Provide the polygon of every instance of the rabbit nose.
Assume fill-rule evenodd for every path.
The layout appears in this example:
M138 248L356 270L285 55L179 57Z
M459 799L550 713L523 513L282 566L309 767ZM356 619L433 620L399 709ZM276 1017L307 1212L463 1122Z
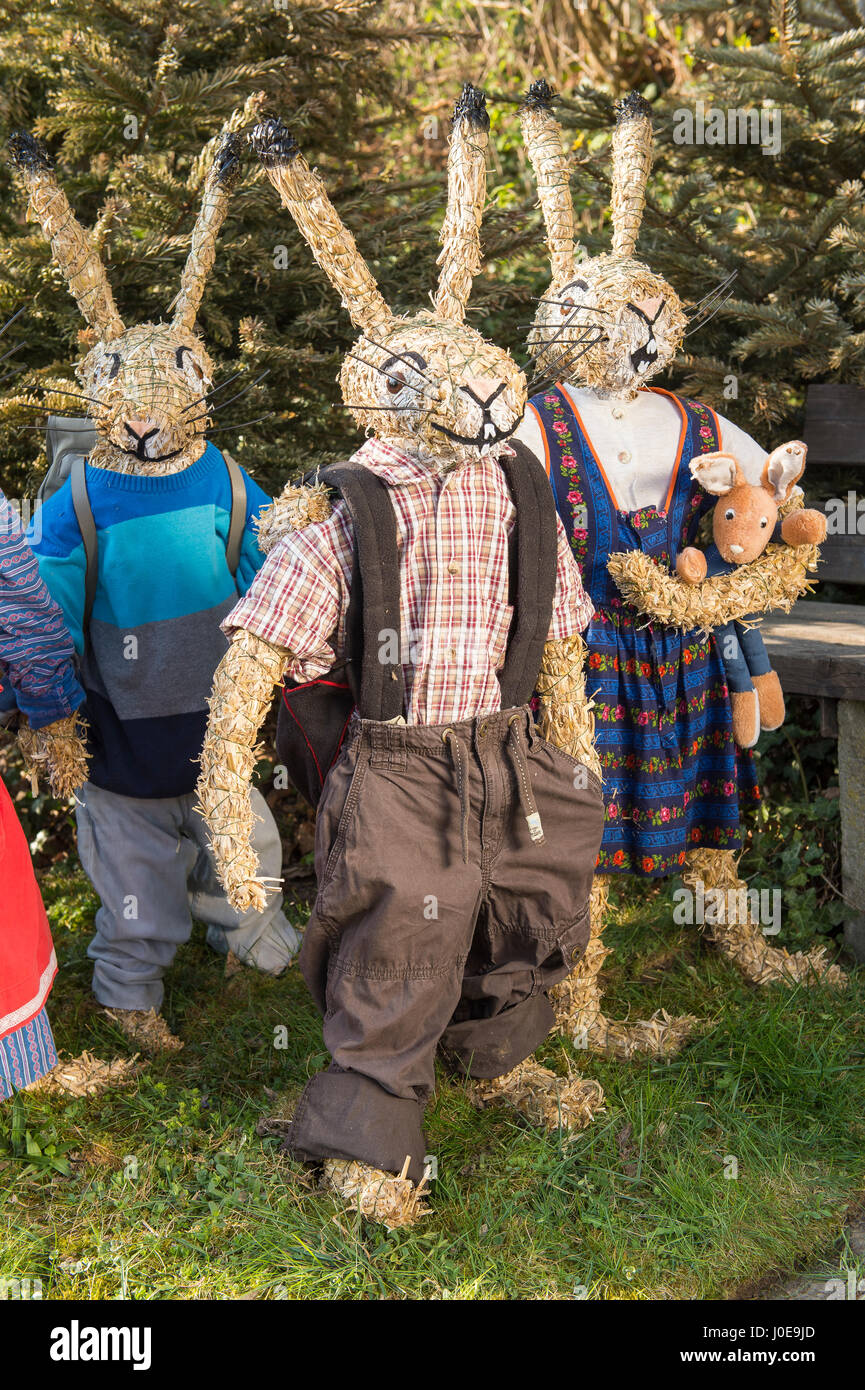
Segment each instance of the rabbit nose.
M138 438L143 438L149 434L154 432L158 427L156 422L152 418L138 419L134 418L124 419L124 425L131 434Z
M664 301L663 296L656 296L658 297L644 299L635 301L635 306L652 322Z
M490 399L498 390L500 383L492 378L474 377L468 379L466 383L479 403L483 405L489 403Z
M738 544L730 543L729 548L731 555L738 555L743 553L744 546Z

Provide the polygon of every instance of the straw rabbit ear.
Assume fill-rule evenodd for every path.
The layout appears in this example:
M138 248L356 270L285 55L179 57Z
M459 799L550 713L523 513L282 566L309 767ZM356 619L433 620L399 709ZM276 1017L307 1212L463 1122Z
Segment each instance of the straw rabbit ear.
M617 122L612 141L612 186L611 209L613 226L612 253L619 256L629 257L633 255L644 211L646 187L652 163L652 149L653 139L650 105L637 93L633 92L618 105Z
M552 104L556 94L544 79L531 84L520 111L520 123L527 152L535 174L539 200L545 223L553 280L561 281L570 276L574 265L575 237L573 201L570 188L570 162L563 149L561 128L553 113Z
M17 131L9 138L8 145L12 161L29 195L30 206L51 246L53 256L64 276L84 318L104 342L120 337L124 330L102 260L94 248L86 231L76 218L65 194L58 184L50 155L29 132Z
M231 192L239 174L241 141L237 134L229 131L221 140L206 176L201 203L192 236L190 249L182 275L180 289L173 305L172 327L193 331L206 281L214 263L216 240L226 216Z
M315 259L341 297L354 325L363 331L389 324L392 315L350 232L334 207L319 176L310 169L286 126L279 120L270 119L255 126L249 137L250 144L264 166L267 175L309 245Z
M441 268L434 302L437 313L448 320L459 323L463 322L473 279L481 265L480 230L486 194L486 164L490 124L484 93L467 82L455 107L448 161L448 204L440 236L442 250L437 261Z

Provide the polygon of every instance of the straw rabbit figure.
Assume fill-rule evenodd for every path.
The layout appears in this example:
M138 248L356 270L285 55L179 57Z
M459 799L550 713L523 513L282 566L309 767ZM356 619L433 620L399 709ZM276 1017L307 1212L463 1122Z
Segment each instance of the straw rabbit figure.
M482 95L467 85L456 108L448 162L448 204L441 236L440 272L433 308L405 316L388 307L318 176L311 171L287 129L275 120L258 127L250 137L270 179L361 334L344 361L339 378L344 402L361 428L380 442L404 448L441 479L495 456L522 418L526 396L525 377L507 353L489 343L465 323L466 302L481 259L479 233L485 194L485 169L489 124ZM226 888L236 905L259 902L263 891L250 841L251 817L248 798L260 725L292 660L291 651L239 626L216 676L198 791ZM587 1124L604 1100L598 1084L575 1076L566 1081L527 1059L508 1076L468 1084L476 1104L509 1100L537 1123L578 1127ZM582 641L577 637L546 644L540 677L546 734L577 761L596 769L590 712L585 697ZM334 1156L325 1161L325 1182L357 1209L390 1225L404 1224L418 1216L420 1189L405 1174ZM262 544L275 556L285 533L326 524L331 510L323 489L288 486L261 527Z
M562 1029L586 1038L590 1048L622 1055L674 1053L691 1032L696 1020L659 1013L630 1025L608 1021L602 1011L598 972L607 952L601 940L610 873L683 874L686 883L738 890L736 792L756 794L750 757L734 746L723 668L707 631L727 621L790 605L807 587L823 532L810 512L787 533L796 546L774 546L731 576L719 575L689 585L675 574L676 551L692 542L709 503L687 471L691 456L723 449L736 455L749 482L757 484L767 455L747 434L700 402L685 400L646 384L674 361L689 323L697 326L722 305L729 277L688 315L673 287L634 256L653 156L650 106L635 93L620 103L612 142L611 251L590 258L578 256L569 157L564 152L553 92L546 82L536 82L524 102L520 118L545 224L552 278L537 308L527 345L547 385L531 398L520 437L547 465L560 514L568 530L597 613L588 631L590 686L602 732L598 744L608 800L607 824L594 891L592 945L577 971L558 988ZM842 982L841 970L824 962L824 949L794 954L769 946L758 924L724 919L709 929L716 945L756 983ZM782 515L802 505L798 488L781 506ZM718 748L725 750L723 772L714 760Z

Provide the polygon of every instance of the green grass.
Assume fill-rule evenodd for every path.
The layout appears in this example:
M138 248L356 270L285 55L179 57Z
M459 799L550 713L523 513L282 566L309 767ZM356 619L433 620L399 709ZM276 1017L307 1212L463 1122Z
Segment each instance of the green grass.
M297 971L278 981L244 970L229 980L198 929L171 969L164 1012L187 1042L181 1054L149 1064L135 1089L75 1100L24 1093L0 1110L0 1276L42 1279L43 1298L543 1298L722 1298L742 1285L827 1255L841 1234L844 1213L862 1191L865 1126L865 1019L861 978L845 993L752 989L690 929L671 925L668 889L624 888L610 937L608 1013L693 1012L709 1022L705 1033L671 1064L606 1062L550 1039L540 1057L557 1070L571 1064L602 1080L608 1112L572 1142L532 1131L503 1111L475 1112L461 1085L441 1075L426 1131L438 1165L430 1218L412 1229L390 1233L361 1221L315 1190L304 1170L255 1133L256 1122L298 1094L307 1077L326 1063L319 1022ZM82 875L55 869L41 879L62 964L50 1006L58 1044L68 1054L126 1055L130 1048L90 999L86 948L96 904ZM273 1045L282 1025L288 1028L288 1047Z

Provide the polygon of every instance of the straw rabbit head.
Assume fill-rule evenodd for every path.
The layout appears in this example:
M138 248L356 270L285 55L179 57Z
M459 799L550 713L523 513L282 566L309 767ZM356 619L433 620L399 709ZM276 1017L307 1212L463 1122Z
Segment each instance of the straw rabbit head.
M203 438L209 419L206 398L212 386L213 365L194 327L207 276L214 261L216 239L226 214L230 192L239 170L239 137L228 130L219 141L204 182L203 194L190 248L170 322L125 327L119 315L101 256L58 185L50 155L27 132L17 132L8 140L12 161L28 193L30 210L38 220L90 330L92 346L74 369L99 439L90 460L100 466L126 472L156 473L177 471L196 461L206 446Z
M574 210L570 186L570 162L563 150L560 126L553 113L554 92L545 81L534 82L521 107L521 128L535 174L545 223L552 270L551 286L539 304L527 345L540 370L553 379L578 379L594 389L631 397L652 377L669 365L681 344L687 321L681 301L669 284L633 256L644 207L646 185L652 162L652 128L649 104L635 92L619 104L612 144L612 247L610 253L578 261L576 253Z
M447 470L495 451L520 423L526 404L526 380L511 357L464 323L473 278L481 263L479 232L485 197L489 122L483 94L467 84L455 108L448 164L448 204L441 235L440 273L433 308L408 316L395 315L385 302L348 229L343 224L318 175L310 169L285 125L275 119L259 124L249 138L270 179L361 333L343 364L339 378L344 402L361 428L382 439L398 441L425 457L435 468Z

